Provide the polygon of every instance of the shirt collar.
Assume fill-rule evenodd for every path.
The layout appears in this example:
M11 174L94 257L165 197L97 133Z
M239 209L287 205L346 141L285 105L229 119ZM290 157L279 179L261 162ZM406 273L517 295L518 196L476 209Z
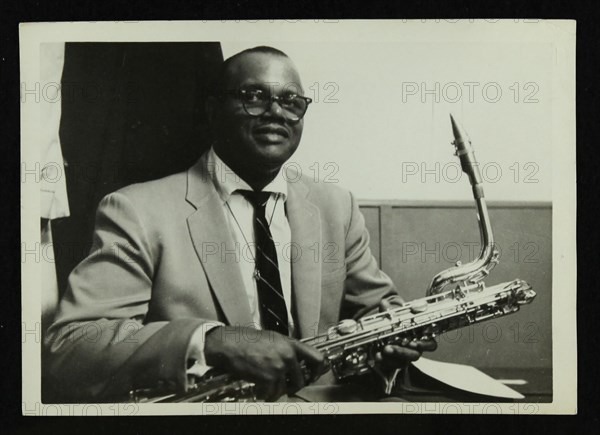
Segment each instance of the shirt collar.
M223 202L227 202L232 194L237 190L252 190L252 188L225 163L216 153L212 147L211 147L207 155L207 168L216 189ZM275 193L280 196L284 202L287 198L288 188L287 183L283 175L281 169L272 181L264 187L262 191Z

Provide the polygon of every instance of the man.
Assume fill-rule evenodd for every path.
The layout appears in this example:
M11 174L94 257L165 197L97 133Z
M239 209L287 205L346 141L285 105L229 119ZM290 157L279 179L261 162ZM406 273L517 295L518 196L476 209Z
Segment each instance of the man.
M379 270L369 248L369 238L362 216L352 195L338 187L287 174L281 169L298 148L310 99L303 97L299 73L286 54L270 47L258 47L237 54L225 62L214 94L206 104L215 140L212 148L188 171L155 181L127 187L105 197L98 208L92 253L71 274L68 287L46 340L49 357L48 376L72 400L110 400L133 388L163 386L181 391L187 388L189 374L202 374L212 366L256 383L259 397L271 401L296 392L307 383L301 365L306 364L314 379L320 377L324 356L297 339L313 336L344 318L357 318L389 306L389 298L399 298L391 280ZM382 370L391 372L418 358L423 350L436 349L433 339L402 346L388 346L376 358Z

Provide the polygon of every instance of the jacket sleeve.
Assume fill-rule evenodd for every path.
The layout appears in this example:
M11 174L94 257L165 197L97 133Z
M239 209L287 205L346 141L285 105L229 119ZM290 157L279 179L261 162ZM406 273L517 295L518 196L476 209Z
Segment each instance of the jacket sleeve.
M381 300L393 296L398 297L398 293L391 279L378 267L377 262L373 256L369 247L370 237L363 216L353 195L349 193L351 206L350 218L346 235L345 244L346 268L345 293L344 302L342 308L341 318L357 318L377 312Z
M189 341L196 330L205 322L201 319L187 318L168 321L144 323L152 292L152 280L156 265L157 248L149 241L143 224L127 196L117 192L104 198L98 208L92 249L88 257L81 262L70 275L65 295L59 304L54 324L49 328L45 338L45 375L58 393L67 400L88 401L104 401L125 394L132 388L162 385L179 390L186 389L186 364Z

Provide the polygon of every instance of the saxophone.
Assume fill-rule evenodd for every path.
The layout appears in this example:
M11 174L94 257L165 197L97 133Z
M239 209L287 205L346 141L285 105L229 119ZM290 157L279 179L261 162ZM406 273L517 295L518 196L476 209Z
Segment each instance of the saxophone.
M519 279L489 287L485 286L483 280L498 262L499 253L494 244L493 235L483 191L482 180L470 141L461 127L450 114L454 138L455 153L460 160L462 170L468 175L476 204L481 238L481 252L474 261L464 265L459 262L454 266L439 273L435 276L426 292L426 297L408 302L383 312L356 319L345 319L322 334L302 340L320 351L324 356L327 370L331 370L338 380L375 371L375 355L387 344L400 344L403 340L423 339L466 326L517 312L521 305L529 304L537 295L526 282ZM256 400L254 384L229 374L211 370L182 393L163 390L156 388L131 390L128 400L141 403L214 402L244 402ZM309 371L303 366L307 381L312 377Z

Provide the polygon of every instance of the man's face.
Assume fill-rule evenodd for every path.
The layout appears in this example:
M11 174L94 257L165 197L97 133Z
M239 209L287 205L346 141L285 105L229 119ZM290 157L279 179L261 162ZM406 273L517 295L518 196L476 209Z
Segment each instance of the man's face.
M278 168L291 157L299 145L303 128L303 120L291 121L287 118L278 102L273 102L264 114L256 117L249 115L244 108L240 99L227 95L219 104L215 112L214 125L217 135L215 148L222 159L239 165L253 165L257 170ZM290 60L286 57L261 53L245 54L233 63L229 69L225 86L226 90L259 89L279 96L285 91L303 94L298 73Z

